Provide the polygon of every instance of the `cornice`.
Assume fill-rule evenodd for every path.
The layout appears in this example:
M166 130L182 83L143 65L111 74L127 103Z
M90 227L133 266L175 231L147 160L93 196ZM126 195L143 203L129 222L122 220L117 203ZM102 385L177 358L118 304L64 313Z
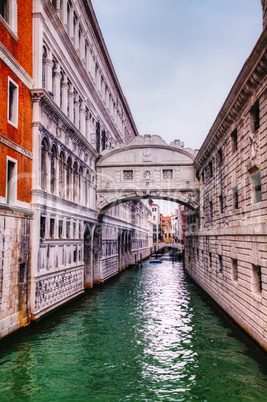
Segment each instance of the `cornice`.
M65 29L61 23L60 27L63 29L58 29L58 34L64 45L67 50L67 53L71 55L72 60L75 66L75 72L71 67L65 56L65 54L59 49L54 37L50 31L47 25L44 20L44 31L43 36L44 40L50 48L53 48L53 52L56 58L62 61L65 57L65 63L68 63L68 69L71 76L70 78L73 82L72 77L76 77L75 85L83 95L86 105L89 101L89 109L95 109L95 105L97 106L103 117L107 122L115 136L117 140L121 141L121 137L110 115L105 108L101 99L95 87L90 78L77 54L69 37ZM81 81L77 77L77 71L81 77L94 101L94 103L96 104L92 107L90 99L86 97L88 95L81 84ZM57 20L56 24L54 28L58 27L60 21L56 14L52 14L53 20ZM49 5L49 10L51 11Z
M22 67L14 57L6 48L0 41L0 58L14 73L28 89L32 89L34 86L34 81Z
M264 30L250 55L246 61L227 97L208 134L196 157L195 162L196 167L199 168L204 165L222 138L226 135L232 124L240 119L240 115L249 98L253 95L266 76L267 68L267 57L266 53L267 41L267 30Z

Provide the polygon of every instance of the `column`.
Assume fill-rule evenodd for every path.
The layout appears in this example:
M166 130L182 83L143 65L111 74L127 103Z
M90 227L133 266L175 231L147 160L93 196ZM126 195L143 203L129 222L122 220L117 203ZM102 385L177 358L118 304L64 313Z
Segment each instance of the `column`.
M45 77L45 89L50 92L54 91L53 90L52 85L52 70L53 66L52 55L51 50L47 49L47 57L44 61L44 65L43 65Z
M53 88L54 96L54 100L59 107L60 107L60 83L61 79L60 68L59 62L58 64L57 62L53 73L53 84L54 82Z
M83 31L81 31L80 46L80 57L84 65L85 61L85 37Z
M67 2L68 4L67 0L64 0L62 3L62 23L65 29L67 29L67 25L68 21L67 20Z
M74 122L75 126L79 129L79 113L80 105L79 96L76 92L74 101L75 117Z
M69 108L69 116L68 116L72 123L73 121L74 123L74 98L73 85L71 84L70 83L68 96Z
M63 73L62 91L62 111L67 115L68 97L68 88L67 77L65 73Z
M86 124L85 117L85 106L84 101L81 101L80 108L80 130L84 137L86 137L86 126L85 122Z

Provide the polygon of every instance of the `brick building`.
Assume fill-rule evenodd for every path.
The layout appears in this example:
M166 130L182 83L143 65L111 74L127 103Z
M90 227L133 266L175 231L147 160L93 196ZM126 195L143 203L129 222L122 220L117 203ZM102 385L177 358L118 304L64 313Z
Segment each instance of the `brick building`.
M28 303L28 297L30 290L30 233L32 212L30 208L31 196L32 150L32 106L30 90L33 86L32 73L32 2L20 0L2 0L0 7L0 91L1 98L0 107L0 162L1 168L0 191L0 245L1 253L0 276L0 337L27 323L29 314Z

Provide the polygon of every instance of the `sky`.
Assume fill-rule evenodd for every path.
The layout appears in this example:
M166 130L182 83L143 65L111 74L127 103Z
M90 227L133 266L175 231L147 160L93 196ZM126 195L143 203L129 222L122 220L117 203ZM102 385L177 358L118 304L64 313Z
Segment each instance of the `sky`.
M199 149L207 135L246 59L249 55L262 31L262 9L260 0L91 0L106 44L121 86L127 100L140 135L149 134L160 135L168 144L175 139L179 139L185 143L185 147Z

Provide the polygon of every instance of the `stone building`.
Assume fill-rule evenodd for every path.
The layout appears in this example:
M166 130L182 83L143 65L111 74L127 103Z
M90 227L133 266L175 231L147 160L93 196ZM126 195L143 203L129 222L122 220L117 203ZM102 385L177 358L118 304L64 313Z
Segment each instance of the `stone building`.
M200 202L199 221L191 219L186 238L186 269L190 276L246 331L267 350L267 177L267 55L266 2L263 1L264 21L264 29L259 39L243 67L204 142L195 160L195 164L201 185L200 190Z
M31 17L32 9L31 2L26 3L21 0L3 0L0 5L0 92L1 96L0 109L0 159L1 169L0 192L0 250L1 254L0 273L0 338L28 322L29 316L28 298L30 290L30 277L31 273L30 256L30 233L32 216L31 205L32 138L32 110L30 90L33 86L32 73L32 32ZM29 21L28 26L24 24L25 18Z
M152 215L153 233L153 243L155 244L159 242L160 242L161 238L160 233L161 235L160 218L160 208L158 204L154 203L152 203Z
M96 207L96 179L95 163L104 150L112 149L116 144L128 144L138 133L128 105L121 88L99 27L91 2L86 0L35 0L33 4L33 76L35 85L32 91L33 109L33 167L32 206L34 210L32 237L32 278L31 307L33 317L37 318L96 284L106 280L131 264L134 253L139 257L143 249L143 257L149 252L148 243L148 228L144 226L149 219L150 207L142 202L130 202L115 206L99 219Z

